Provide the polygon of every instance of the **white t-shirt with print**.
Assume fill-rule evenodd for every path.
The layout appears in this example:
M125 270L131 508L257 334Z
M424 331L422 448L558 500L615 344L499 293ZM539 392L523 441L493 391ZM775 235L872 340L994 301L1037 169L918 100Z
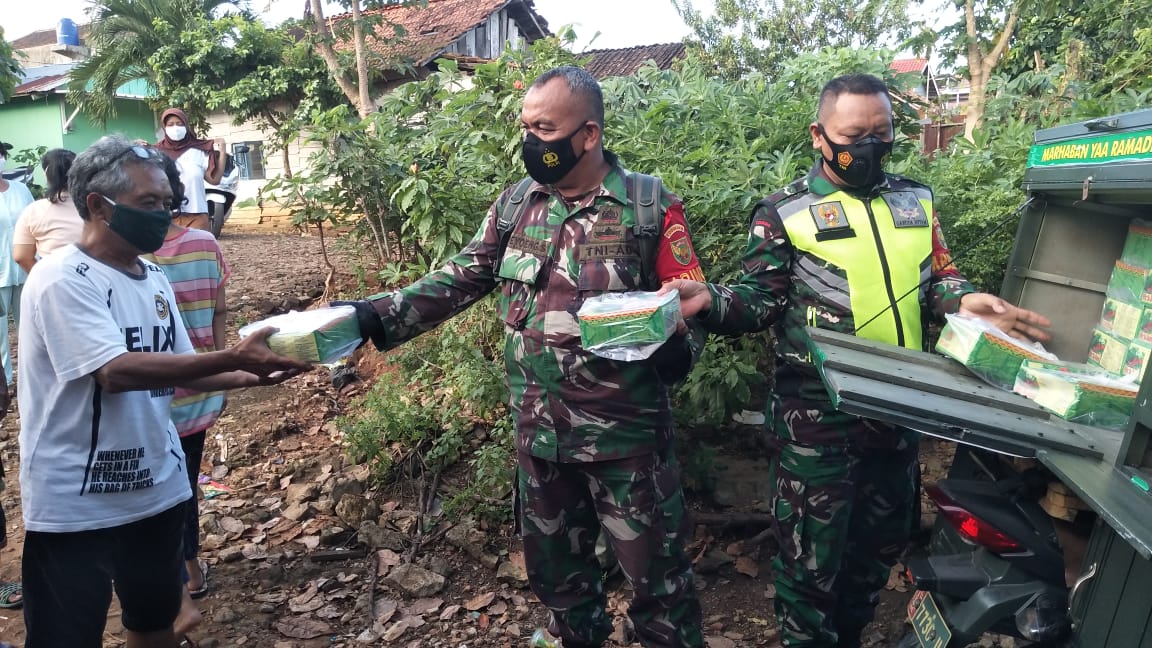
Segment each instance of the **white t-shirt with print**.
M188 148L176 160L186 200L184 204L180 206L179 211L190 214L198 214L207 213L206 182L204 177L208 167L209 160L208 155L205 151L193 148Z
M143 275L134 276L98 261L73 245L64 246L38 263L24 288L21 303L23 317L19 331L21 382L18 398L21 415L20 448L20 478L23 514L27 531L70 532L114 527L141 520L166 510L191 497L182 448L169 414L174 388L108 393L95 380L93 372L126 352L181 354L194 353L180 317L170 284L158 266L139 260Z

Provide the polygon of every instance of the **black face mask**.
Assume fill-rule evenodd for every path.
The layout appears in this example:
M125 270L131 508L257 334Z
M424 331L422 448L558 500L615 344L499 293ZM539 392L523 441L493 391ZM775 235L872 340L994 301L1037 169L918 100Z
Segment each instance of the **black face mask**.
M162 246L172 218L170 211L164 209L158 210L145 210L126 206L115 202L105 196L101 196L114 207L109 224L110 229L134 247L145 253L153 253Z
M822 125L816 127L832 151L833 159L823 158L825 165L849 186L855 188L869 188L881 182L883 178L883 166L893 147L893 142L886 142L873 135L869 135L851 144L844 145L835 143L829 138Z
M583 149L578 156L573 151L572 138L588 125L583 124L568 136L555 141L544 141L529 131L525 136L522 143L522 157L528 174L539 183L547 185L553 184L564 178L577 164L584 154Z

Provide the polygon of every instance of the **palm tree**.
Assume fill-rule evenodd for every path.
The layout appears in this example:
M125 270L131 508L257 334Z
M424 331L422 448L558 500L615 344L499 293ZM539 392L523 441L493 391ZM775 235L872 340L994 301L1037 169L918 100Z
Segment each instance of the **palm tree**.
M141 80L154 82L154 74L149 63L150 56L165 44L162 34L177 34L197 20L212 16L214 11L225 5L240 5L241 11L246 3L229 0L94 0L89 12L92 27L87 42L94 51L93 55L72 69L68 100L75 105L84 104L86 112L95 123L103 125L116 114L114 99L116 90L126 83Z

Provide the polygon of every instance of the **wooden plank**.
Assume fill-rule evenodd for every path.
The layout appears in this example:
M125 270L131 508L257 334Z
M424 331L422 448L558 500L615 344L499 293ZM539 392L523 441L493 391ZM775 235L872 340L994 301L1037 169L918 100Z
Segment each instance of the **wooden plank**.
M489 15L487 20L488 38L488 46L489 50L486 58L494 59L499 57L502 47L500 24L500 11Z
M1101 516L1120 538L1128 543L1145 559L1152 559L1152 494L1144 492L1130 482L1128 476L1113 468L1110 462L1043 449L1036 456L1097 513Z
M934 434L944 436L967 430L973 430L995 438L1003 438L1013 443L1058 449L1074 454L1102 458L1103 451L1091 428L1080 426L1058 419L1045 419L1004 411L993 405L982 405L927 393L920 389L893 384L889 381L854 375L828 368L824 374L826 384L839 408L854 414L844 404L862 403L879 409L911 415L933 423Z

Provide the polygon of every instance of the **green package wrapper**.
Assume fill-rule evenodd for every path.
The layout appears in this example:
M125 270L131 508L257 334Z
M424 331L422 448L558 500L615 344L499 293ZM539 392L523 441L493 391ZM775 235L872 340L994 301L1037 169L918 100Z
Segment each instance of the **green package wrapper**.
M1093 328L1091 343L1088 354L1088 364L1096 366L1114 374L1121 374L1128 345L1126 341L1100 327Z
M1145 298L1152 299L1152 292L1148 292L1152 287L1148 282L1149 278L1149 272L1147 268L1127 263L1122 260L1117 260L1107 286L1107 296L1131 304L1141 303Z
M1128 345L1122 370L1122 374L1126 377L1131 377L1138 383L1142 381L1146 369L1150 358L1152 358L1152 344L1137 340L1132 342Z
M587 299L577 313L581 335L581 344L587 350L603 357L620 360L632 361L646 358L674 333L681 318L679 294L675 289L661 295L654 292L641 292L607 293Z
M1138 302L1136 306L1116 298L1106 298L1103 308L1100 321L1101 327L1127 342L1136 339L1144 309Z
M1029 344L1012 338L985 321L961 315L949 315L936 346L937 351L960 362L973 373L987 382L1002 389L1009 390L1013 388L1020 365L1025 359L1041 362L1056 362L1057 358L1038 344Z
M1021 365L1013 391L1028 398L1047 410L1067 420L1082 424L1123 431L1133 411L1139 386L1132 380L1104 372L1091 366L1069 363L1054 367L1050 364L1040 365L1025 360Z
M238 334L243 338L255 331L269 326L279 329L266 340L271 350L281 355L305 362L329 364L349 355L363 342L354 306L338 306L299 312L292 312L275 316L242 327Z
M1130 223L1129 231L1124 244L1121 260L1129 264L1145 267L1152 267L1152 222L1139 219L1135 219Z

